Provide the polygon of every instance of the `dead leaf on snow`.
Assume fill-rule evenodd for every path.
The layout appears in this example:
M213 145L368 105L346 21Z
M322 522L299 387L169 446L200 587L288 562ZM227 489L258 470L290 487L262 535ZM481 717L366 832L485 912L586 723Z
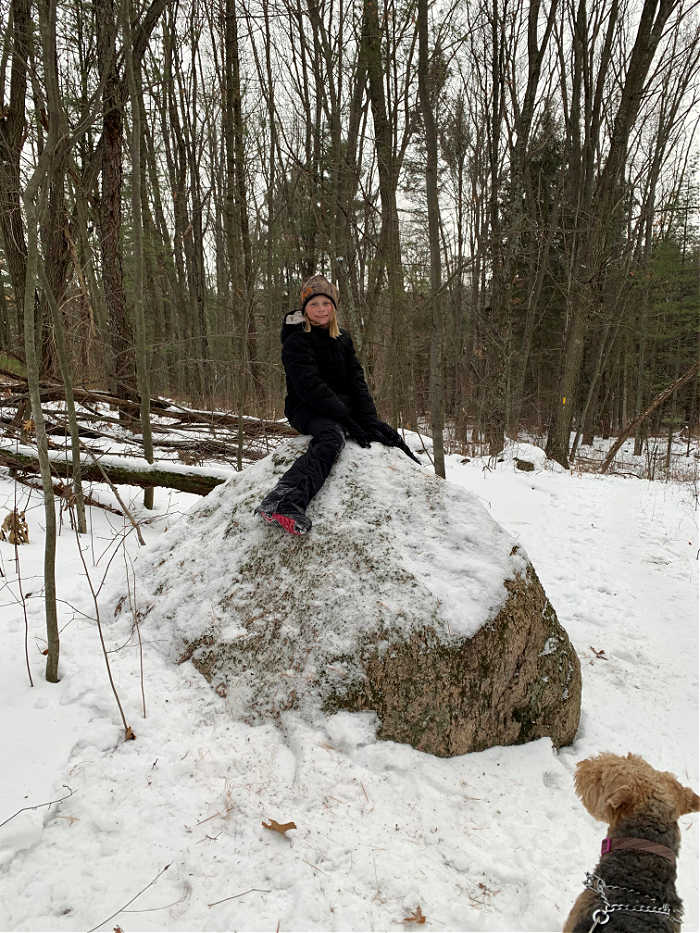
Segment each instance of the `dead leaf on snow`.
M426 924L426 918L421 909L420 904L418 904L413 913L403 919L403 923L407 923Z
M269 830L277 832L283 835L288 831L292 829L297 829L296 824L292 821L282 824L271 818L268 823L262 820L262 826Z
M494 891L490 889L487 885L482 882L478 882L478 886L486 895L491 896L496 895L500 893L500 889Z

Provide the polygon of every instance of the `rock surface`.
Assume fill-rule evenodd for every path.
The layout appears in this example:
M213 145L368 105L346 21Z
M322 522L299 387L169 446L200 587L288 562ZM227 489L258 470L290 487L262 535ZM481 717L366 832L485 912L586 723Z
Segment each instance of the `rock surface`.
M230 706L232 714L255 722L275 717L290 709L312 721L340 709L377 711L379 737L405 743L442 757L549 736L557 747L573 741L580 716L581 675L578 658L524 552L471 494L422 470L399 452L374 445L367 451L348 443L326 484L308 510L314 524L308 537L294 538L254 517L252 509L306 445L305 438L285 442L278 450L208 495L140 561L138 573L143 634L158 640L178 663L192 662Z

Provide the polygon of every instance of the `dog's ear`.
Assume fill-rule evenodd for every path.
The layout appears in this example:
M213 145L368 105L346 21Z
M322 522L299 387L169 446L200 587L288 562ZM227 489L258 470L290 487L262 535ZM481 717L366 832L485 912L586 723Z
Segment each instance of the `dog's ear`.
M611 811L608 801L610 790L605 779L606 773L611 762L620 760L615 756L605 753L595 757L582 760L577 763L574 782L577 794L590 814L599 821L608 821Z
M637 756L629 755L625 758L609 753L602 753L595 757L583 760L576 765L575 784L577 792L587 810L597 820L611 824L621 818L628 809L632 808L642 800L646 792L638 778L639 760Z
M700 811L700 797L691 789L687 787L683 787L682 790L680 815Z
M635 796L636 792L635 788L628 784L624 784L615 788L612 792L608 794L605 801L606 805L614 810L618 810L627 802Z

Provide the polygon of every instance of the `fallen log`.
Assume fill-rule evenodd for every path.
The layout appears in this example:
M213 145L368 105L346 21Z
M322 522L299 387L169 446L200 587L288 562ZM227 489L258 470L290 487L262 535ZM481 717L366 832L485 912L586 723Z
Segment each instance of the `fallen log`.
M171 419L174 423L167 426L171 428L190 424L210 427L219 426L230 426L237 429L242 424L244 436L255 437L267 434L286 436L293 436L296 432L283 421L273 421L246 416L241 419L238 414L223 412L190 409L171 401L159 398L150 398L150 409L152 417ZM81 405L103 404L131 411L136 419L140 411L140 401L130 399L123 399L101 390L90 390L79 387L73 387L74 400ZM61 401L65 399L65 391L62 385L51 383L42 383L40 393L42 402ZM2 399L2 406L13 407L28 399L28 391L18 391ZM15 384L14 389L21 388Z
M113 484L135 485L142 488L161 487L202 495L206 495L233 475L230 470L171 465L166 468L159 464L150 464L134 460L127 463L110 456L101 456L98 465L86 458L81 458L81 474L84 481L95 482L105 482L100 466ZM13 471L28 473L40 472L38 454L33 448L21 445L11 447L0 445L0 466L4 466ZM51 470L55 476L72 477L72 458L66 453L49 451Z

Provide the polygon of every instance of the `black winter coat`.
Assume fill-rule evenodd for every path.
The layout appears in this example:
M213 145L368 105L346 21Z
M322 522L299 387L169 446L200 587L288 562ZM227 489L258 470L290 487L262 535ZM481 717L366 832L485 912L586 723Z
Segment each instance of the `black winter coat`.
M290 422L310 414L323 416L342 422L349 418L362 423L377 418L377 412L349 334L341 329L339 337L331 338L326 328L312 326L309 333L304 330L301 312L294 312L285 316L281 334L282 346L282 360L286 374L287 390L285 413Z

